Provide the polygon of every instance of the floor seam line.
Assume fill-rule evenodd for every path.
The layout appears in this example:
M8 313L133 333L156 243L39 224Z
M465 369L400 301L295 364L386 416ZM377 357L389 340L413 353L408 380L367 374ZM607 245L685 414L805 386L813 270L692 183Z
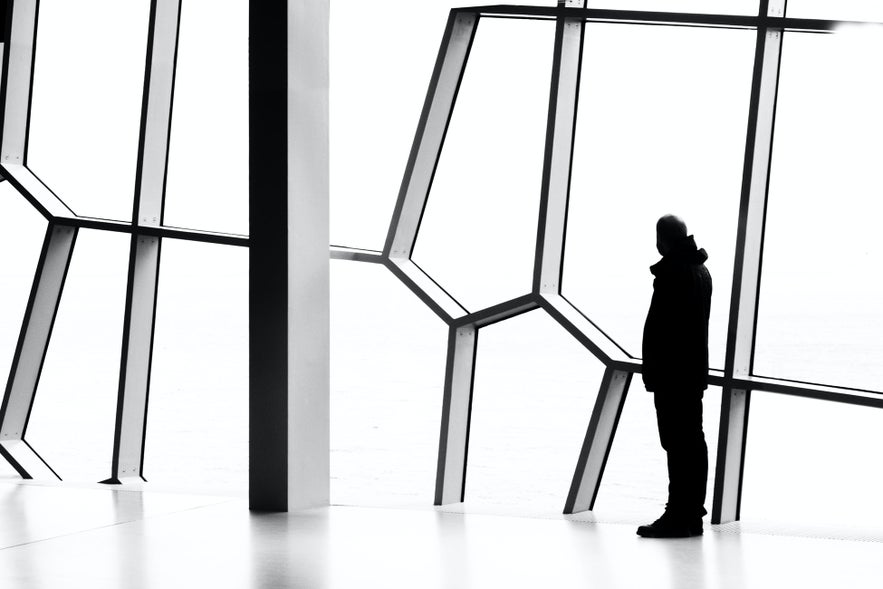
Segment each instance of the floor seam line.
M113 523L57 535L7 546L0 547L0 551L7 550L68 537L90 532L133 523L164 516L174 515L196 510L225 504L236 501L238 499L231 499L208 505L202 505L186 508L181 510L151 515L143 517Z

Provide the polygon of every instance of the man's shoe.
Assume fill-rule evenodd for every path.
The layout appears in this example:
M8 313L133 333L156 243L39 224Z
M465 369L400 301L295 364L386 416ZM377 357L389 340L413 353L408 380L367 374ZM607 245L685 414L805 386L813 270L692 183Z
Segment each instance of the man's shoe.
M657 520L651 524L639 526L636 533L640 536L650 538L682 538L698 536L703 534L703 527L701 518L685 518L672 516L668 511Z

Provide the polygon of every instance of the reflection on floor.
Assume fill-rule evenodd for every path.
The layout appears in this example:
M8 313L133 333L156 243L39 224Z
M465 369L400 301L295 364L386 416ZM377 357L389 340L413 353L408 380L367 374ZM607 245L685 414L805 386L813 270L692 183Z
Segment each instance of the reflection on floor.
M420 588L510 587L651 588L879 587L883 572L880 542L778 535L771 528L759 533L735 526L710 527L703 538L661 541L637 538L632 524L597 523L588 515L550 519L487 515L427 509L388 509L339 506L287 514L251 514L242 499L0 482L0 588L164 588L184 587L279 588L397 587Z

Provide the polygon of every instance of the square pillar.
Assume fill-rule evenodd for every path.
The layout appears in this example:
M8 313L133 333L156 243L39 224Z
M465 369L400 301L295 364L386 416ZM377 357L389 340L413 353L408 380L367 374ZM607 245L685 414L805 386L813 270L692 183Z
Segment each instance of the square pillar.
M329 168L328 117L329 59L328 52L329 0L293 0L269 3L251 0L249 29L249 166L250 170L249 377L249 502L252 510L282 511L327 505L329 500Z

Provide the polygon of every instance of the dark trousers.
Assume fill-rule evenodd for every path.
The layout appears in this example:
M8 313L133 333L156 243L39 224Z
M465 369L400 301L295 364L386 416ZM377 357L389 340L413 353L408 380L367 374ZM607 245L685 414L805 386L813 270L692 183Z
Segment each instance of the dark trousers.
M708 454L702 424L702 405L703 391L666 390L653 393L661 444L667 455L669 482L669 492L666 510L681 516L687 517L704 516L707 512L704 508L708 470Z

